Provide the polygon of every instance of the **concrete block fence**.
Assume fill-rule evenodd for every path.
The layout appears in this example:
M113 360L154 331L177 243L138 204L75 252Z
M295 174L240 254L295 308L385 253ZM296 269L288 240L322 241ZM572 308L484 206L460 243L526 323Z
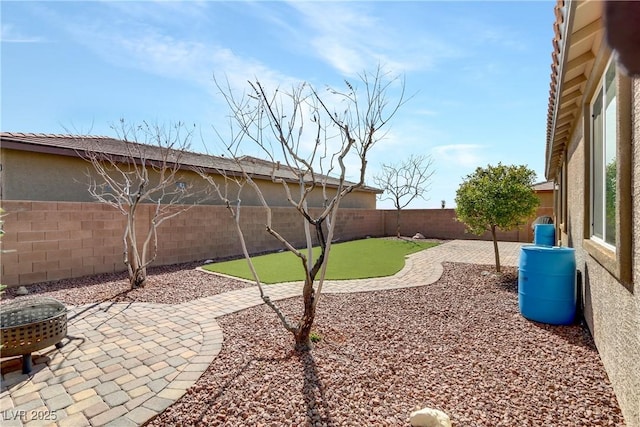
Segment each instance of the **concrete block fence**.
M425 237L449 240L459 239L468 240L491 240L491 234L488 232L483 235L479 236L466 232L464 224L456 221L455 209L401 209L400 226L401 236L411 236L418 232L422 233ZM497 237L498 241L529 242L533 241L532 221L539 216L547 215L553 217L553 207L541 207L525 226L511 231L497 231ZM397 210L384 210L384 235L395 235L397 226Z
M100 203L11 201L4 200L2 206L6 213L4 227L5 233L1 242L1 284L15 286L96 274L123 271L123 233L126 217L111 207ZM159 227L158 256L154 265L164 265L241 255L241 249L230 213L223 206L194 206L187 211L165 222ZM490 239L488 235L478 237L465 233L463 224L455 221L454 209L402 210L401 233L410 236L418 232L429 238L454 239ZM340 209L334 238L344 241L371 236L395 235L396 227L396 212L392 210ZM241 208L241 224L250 252L255 253L281 249L279 243L265 231L265 212L263 208L246 206ZM296 245L304 245L303 221L292 208L274 208L272 220L274 229ZM141 241L151 218L153 205L142 205L136 219L138 237ZM525 242L533 240L528 226L521 230L499 234L500 240Z

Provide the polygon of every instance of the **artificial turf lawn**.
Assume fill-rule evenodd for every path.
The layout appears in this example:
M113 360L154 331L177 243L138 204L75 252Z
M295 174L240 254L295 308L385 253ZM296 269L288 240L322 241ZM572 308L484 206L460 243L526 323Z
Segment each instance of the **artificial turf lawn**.
M347 242L332 244L330 251L329 262L327 269L326 279L338 280L392 276L403 268L405 256L437 245L436 243L410 240L371 238ZM270 284L293 281L300 281L304 279L304 273L300 259L290 252L286 251L260 256L252 257L255 268L262 283ZM246 279L253 280L246 260L244 259L209 264L203 267L204 269ZM314 248L314 260L319 254L319 248Z

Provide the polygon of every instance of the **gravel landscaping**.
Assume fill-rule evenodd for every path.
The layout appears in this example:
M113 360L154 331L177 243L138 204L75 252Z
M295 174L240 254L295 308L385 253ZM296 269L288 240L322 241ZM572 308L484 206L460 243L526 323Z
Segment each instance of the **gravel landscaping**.
M126 273L111 273L42 283L26 286L30 296L36 294L55 298L69 305L79 305L100 302L147 302L171 304L177 304L242 288L253 285L251 283L194 270L203 263L185 263L174 265L148 268L147 286L130 291L130 285ZM7 289L1 299L11 299L16 297L17 287Z
M622 416L592 340L587 330L580 326L551 326L528 321L518 313L516 268L506 268L503 277L488 273L492 267L463 264L446 264L443 276L437 283L419 288L343 295L324 295L319 307L316 330L322 339L309 354L298 354L292 351L292 338L278 323L274 314L264 305L220 318L225 337L222 351L196 384L185 396L149 424L154 425L300 426L304 425L389 426L407 425L410 412L418 407L433 407L446 411L456 426L599 426L624 425ZM287 313L300 313L300 299L292 299L281 304Z
M456 426L621 426L625 424L590 334L581 326L551 326L525 320L518 311L516 268L504 266L502 276L491 273L493 267L448 263L439 282L423 287L353 294L323 295L318 308L316 332L322 339L309 354L292 352L293 341L269 308L260 306L219 318L225 336L222 351L189 392L148 424L155 426L219 425L234 426L343 426L407 426L410 411L427 406L444 410ZM106 300L175 303L251 285L193 270L195 264L154 269L147 287L128 293L125 276L109 275L28 287L73 305ZM280 302L284 311L293 315L302 311L299 297Z

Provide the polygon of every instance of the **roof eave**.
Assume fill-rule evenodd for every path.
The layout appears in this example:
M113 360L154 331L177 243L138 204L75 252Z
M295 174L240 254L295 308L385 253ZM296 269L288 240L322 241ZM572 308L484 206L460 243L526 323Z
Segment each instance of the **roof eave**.
M556 125L559 109L559 104L562 91L563 73L568 54L567 42L568 42L567 32L572 26L576 4L574 0L568 0L568 8L566 4L558 10L561 15L563 11L567 11L558 27L560 39L560 50L559 54L560 60L555 74L551 77L556 79L557 85L555 88L551 88L552 92L553 102L551 120L546 146L545 176L547 180L551 180L555 179L555 170L551 170L551 162L553 153ZM557 3L560 4L561 0Z
M86 149L50 145L29 141L29 134L8 134L2 133L2 148L16 150L81 158ZM237 177L242 175L241 167L235 168L228 167L237 163L233 160L209 155L203 155L199 153L188 153L200 156L204 156L219 160L229 160L226 168L186 163L179 164L180 169L185 170L200 170L206 173L226 174ZM267 174L251 171L247 171L249 175L257 179L268 181L272 180L272 176ZM359 191L379 194L384 191L373 187L363 186L356 189ZM65 135L65 137L84 139L105 138L114 139L109 137L81 136ZM277 177L286 181L293 184L300 182L293 177L283 176ZM336 183L329 182L326 184L328 188L339 188ZM346 181L344 185L354 185L355 183ZM261 159L255 159L264 164L269 163ZM118 157L120 154L107 153L107 154ZM39 135L39 137L45 138L47 135ZM149 159L153 161L157 159Z
M570 0L566 3L558 0L557 22L554 24L555 32L550 95L547 123L547 137L545 157L545 177L549 180L555 180L575 129L582 115L582 109L586 102L584 97L593 83L594 67L598 67L603 39L602 0Z

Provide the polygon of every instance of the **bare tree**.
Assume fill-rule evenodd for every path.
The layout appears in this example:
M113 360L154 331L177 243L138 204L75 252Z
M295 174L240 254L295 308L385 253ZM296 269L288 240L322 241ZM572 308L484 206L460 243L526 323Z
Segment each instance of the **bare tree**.
M329 88L323 96L306 82L294 87L289 93L278 89L269 93L260 81L249 82L250 92L239 97L234 94L228 82L224 87L217 83L230 109L231 142L225 142L226 148L238 165L239 175L235 180L241 188L247 185L256 192L265 213L265 230L299 258L305 277L302 293L305 312L294 322L269 298L252 263L240 223L241 201L229 196L229 186L218 186L209 174L201 173L215 188L233 217L243 252L263 300L277 315L286 329L293 334L297 351L311 349L310 335L323 285L336 223L336 217L342 198L364 185L367 157L370 151L384 134L382 130L403 104L404 94L404 82L390 77L379 68L372 74L365 73L359 76L364 86L363 95L348 81L344 92ZM254 180L248 166L237 153L244 142L249 142L260 148L273 165L271 172L271 181L281 185L289 203L299 214L304 226L306 249L298 249L272 227L272 211L259 186ZM311 210L309 199L312 192L322 192L323 206ZM347 165L357 163L357 182L347 182ZM387 94L392 88L397 88L400 93L397 101L390 103ZM319 253L314 257L314 243L319 245Z
M430 180L435 172L432 168L433 162L430 156L418 155L410 155L410 157L404 161L394 164L383 164L380 173L374 176L373 179L376 186L384 190L382 200L391 200L396 210L396 231L397 237L401 237L400 230L401 223L400 218L401 210L417 198L425 199L425 193L429 191L430 187Z
M81 142L86 148L80 155L91 164L93 171L87 170L89 180L88 191L95 200L113 207L126 217L126 223L122 238L124 247L123 260L127 267L131 289L144 286L147 278L147 268L156 258L158 250L158 227L165 221L176 216L190 208L194 204L185 204L186 198L195 194L192 190L192 184L180 176L181 161L189 145L192 132L181 123L166 127L144 123L138 126L129 126L122 119L118 127L112 126L119 139L115 150L117 154L104 152L96 141L81 137ZM151 205L151 215L148 225L137 221L137 215L141 207L146 204Z

